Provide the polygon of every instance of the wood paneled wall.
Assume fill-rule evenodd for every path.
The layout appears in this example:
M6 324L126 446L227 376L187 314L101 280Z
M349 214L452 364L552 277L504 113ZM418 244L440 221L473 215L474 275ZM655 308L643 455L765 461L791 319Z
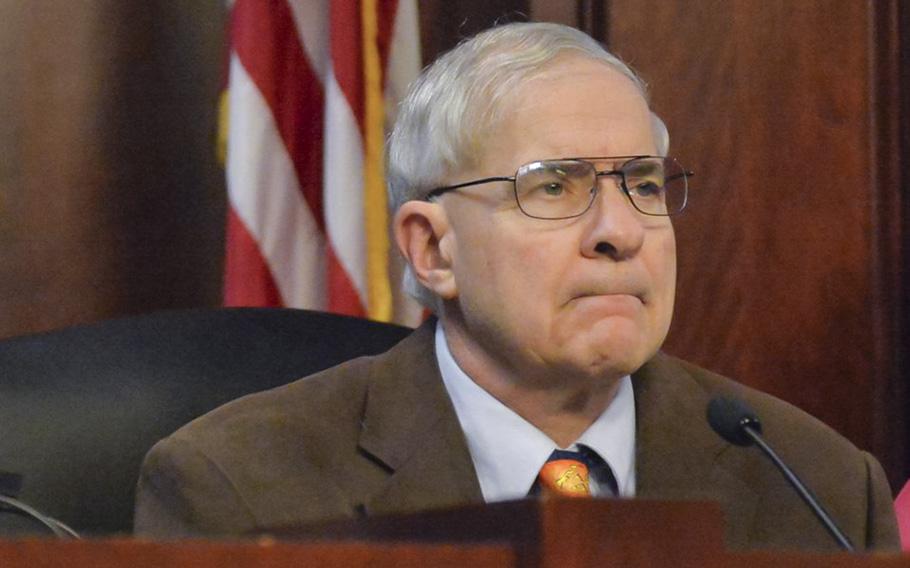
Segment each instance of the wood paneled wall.
M220 3L150 1L142 2L23 0L0 4L0 196L0 337L51 329L102 318L166 308L219 304L224 211L223 182L213 152L213 130L221 71L223 15Z
M576 25L604 41L638 70L652 86L653 105L670 127L673 153L696 172L691 210L677 222L680 272L675 320L667 350L785 398L815 414L882 459L895 484L908 476L908 390L905 376L907 312L904 302L908 209L904 197L910 177L910 76L910 13L898 1L780 0L421 0L422 43L426 62L467 36L498 21L545 19ZM0 337L163 308L217 305L220 301L224 202L222 177L212 152L216 99L222 70L224 14L221 2L139 2L22 0L0 3L0 257Z
M907 180L901 176L899 131L908 129L900 111L901 86L897 4L885 2L704 1L680 3L655 0L611 0L609 38L611 47L640 71L653 88L653 107L665 118L672 135L671 152L697 172L691 210L678 220L679 264L678 306L667 350L789 400L817 416L881 458L897 483L907 474L907 388L901 361L905 348L902 335L902 202Z

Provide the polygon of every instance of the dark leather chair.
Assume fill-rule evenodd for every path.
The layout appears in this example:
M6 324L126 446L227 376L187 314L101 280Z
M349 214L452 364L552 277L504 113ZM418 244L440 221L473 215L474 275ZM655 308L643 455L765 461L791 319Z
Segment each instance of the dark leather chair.
M108 321L42 334L0 341L0 471L22 475L21 491L15 497L83 533L95 535L131 532L135 483L142 458L156 441L198 416L230 400L249 393L281 385L354 357L385 351L412 331L408 328L304 310L239 308L234 309L175 311ZM39 524L5 513L0 516L0 535L45 531Z

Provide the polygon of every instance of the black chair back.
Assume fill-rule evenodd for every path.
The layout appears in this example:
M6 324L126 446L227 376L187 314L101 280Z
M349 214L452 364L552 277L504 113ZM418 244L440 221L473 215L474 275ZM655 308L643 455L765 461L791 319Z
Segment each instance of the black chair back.
M142 458L154 443L194 418L241 395L281 385L358 356L383 352L409 334L409 328L305 310L239 308L235 309L176 311L121 319L0 341L0 472L22 475L18 499L82 532L95 535L131 532L135 483ZM0 515L0 534L43 531L42 527L11 515ZM1 476L8 492L16 491L16 476Z

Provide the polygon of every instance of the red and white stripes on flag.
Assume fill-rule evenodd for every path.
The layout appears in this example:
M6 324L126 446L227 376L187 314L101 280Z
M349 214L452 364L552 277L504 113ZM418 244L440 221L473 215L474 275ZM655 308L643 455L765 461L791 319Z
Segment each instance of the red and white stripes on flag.
M224 117L227 125L226 166L229 203L226 244L225 304L229 306L287 306L327 311L414 324L421 314L415 304L400 300L398 275L391 276L387 202L384 179L382 147L386 128L394 118L395 105L420 70L416 0L235 0L231 10L229 84Z

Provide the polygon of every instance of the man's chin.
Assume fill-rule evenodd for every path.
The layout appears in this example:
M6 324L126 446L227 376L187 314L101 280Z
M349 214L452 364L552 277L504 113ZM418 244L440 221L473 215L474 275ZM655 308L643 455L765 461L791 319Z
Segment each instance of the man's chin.
M608 380L617 379L627 375L630 375L639 369L644 362L643 361L615 360L611 360L604 362L596 362L587 367L587 373L590 377L602 380L606 379Z
M647 357L638 354L640 350L602 351L592 352L566 362L565 373L593 380L617 379L635 372L645 363Z
M605 337L599 337L595 334L586 345L580 345L579 360L587 370L587 374L601 376L624 376L634 373L649 359L655 354L659 347L645 334L635 334L621 335L611 334Z

